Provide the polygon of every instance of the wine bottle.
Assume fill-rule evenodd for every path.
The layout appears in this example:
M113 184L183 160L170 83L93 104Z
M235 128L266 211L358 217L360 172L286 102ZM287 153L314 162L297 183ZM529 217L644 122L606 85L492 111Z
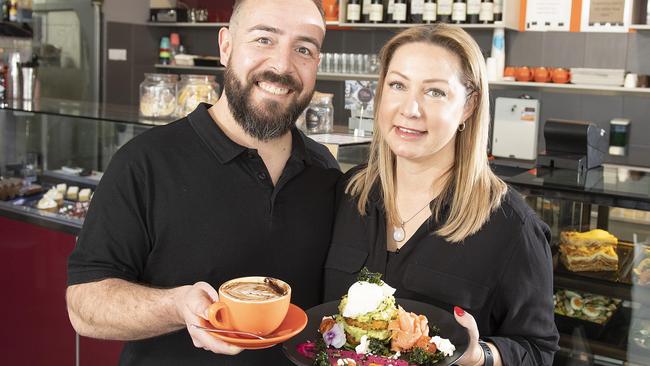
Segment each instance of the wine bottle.
M361 4L360 0L348 0L346 15L346 21L349 23L358 23L361 19Z
M365 23L370 23L370 16L371 4L371 0L363 0L362 13L362 21Z
M410 2L409 21L411 23L423 23L424 3L426 2L423 0L411 0Z
M406 23L407 21L407 4L406 0L394 0L393 13L393 22L399 24Z
M386 23L393 23L394 21L393 16L395 0L386 0L388 1L384 1L384 18Z
M423 21L428 24L430 24L436 22L437 18L437 7L436 0L425 0L424 2L423 15Z
M479 19L481 23L486 24L493 23L494 19L494 4L492 0L483 0L481 4L481 8L479 16Z
M499 22L503 20L503 0L494 0L494 8L493 6L494 12L494 22Z
M469 24L478 24L479 22L479 17L481 6L481 0L467 0L467 18L466 22Z
M452 4L453 0L438 0L437 5L437 13L438 21L440 22L449 23L451 22L451 18L453 6Z
M369 19L371 23L382 23L384 19L384 8L383 1L381 0L371 0L371 6L370 10Z
M466 22L467 9L467 5L465 0L454 0L452 11L452 22L456 24L462 24Z

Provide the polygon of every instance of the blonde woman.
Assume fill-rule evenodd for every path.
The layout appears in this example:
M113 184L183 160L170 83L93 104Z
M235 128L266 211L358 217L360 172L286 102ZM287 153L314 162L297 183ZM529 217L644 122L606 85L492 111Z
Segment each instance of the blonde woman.
M383 272L385 281L397 289L396 296L429 303L453 311L457 321L469 331L470 347L457 364L462 366L485 365L551 365L558 342L558 333L554 323L552 267L548 228L513 190L491 172L486 156L489 122L489 95L484 60L478 46L471 37L458 26L437 25L409 29L393 37L381 50L381 67L375 106L375 127L368 164L349 171L339 185L339 204L330 252L325 267L325 299L332 300L340 298L354 281L359 270L364 266L375 272Z

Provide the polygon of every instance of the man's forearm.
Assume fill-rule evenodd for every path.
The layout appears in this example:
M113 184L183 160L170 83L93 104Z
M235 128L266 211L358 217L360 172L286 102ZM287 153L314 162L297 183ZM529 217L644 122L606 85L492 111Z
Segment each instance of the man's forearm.
M175 303L175 298L187 290L187 286L170 289L155 289L118 279L107 279L102 281L70 286L67 291L66 296L69 317L73 326L80 335L96 338L119 340L135 340L148 338L171 332L185 327L182 317L178 313Z

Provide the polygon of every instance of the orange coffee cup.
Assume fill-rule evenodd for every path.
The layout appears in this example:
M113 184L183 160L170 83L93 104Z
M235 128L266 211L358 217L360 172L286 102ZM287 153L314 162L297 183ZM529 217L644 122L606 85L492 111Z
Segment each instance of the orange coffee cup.
M529 68L525 66L521 67L519 67L515 69L515 77L517 81L527 82L533 79L533 71Z
M511 66L508 66L504 68L504 77L515 77L515 67Z
M537 67L533 69L534 81L537 82L543 83L548 82L550 81L551 77L550 73L548 69L544 67Z
M569 70L562 68L556 68L551 71L551 77L553 82L556 83L568 83L570 80L570 74Z
M287 314L291 297L291 288L286 282L276 279L270 279L279 289L285 291L282 294L265 280L269 277L257 276L249 276L230 280L222 284L219 288L219 301L212 304L208 309L209 322L216 328L242 331L262 335L268 335L278 328Z

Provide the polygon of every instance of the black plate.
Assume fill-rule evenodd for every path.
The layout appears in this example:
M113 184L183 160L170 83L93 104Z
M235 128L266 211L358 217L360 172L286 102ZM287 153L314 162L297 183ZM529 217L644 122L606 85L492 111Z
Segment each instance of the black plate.
M457 323L453 314L432 305L411 300L405 299L396 299L397 304L401 306L405 311L425 315L429 322L429 327L436 326L440 329L440 336L449 339L456 348L456 350L452 356L447 357L436 364L436 366L446 366L451 365L462 356L468 346L469 338L466 329ZM323 316L330 316L338 313L338 306L340 301L338 300L316 306L306 311L308 318L308 323L303 331L283 344L283 350L285 354L295 365L302 366L311 366L313 361L297 352L297 346L308 341L315 341L320 335L318 329Z

